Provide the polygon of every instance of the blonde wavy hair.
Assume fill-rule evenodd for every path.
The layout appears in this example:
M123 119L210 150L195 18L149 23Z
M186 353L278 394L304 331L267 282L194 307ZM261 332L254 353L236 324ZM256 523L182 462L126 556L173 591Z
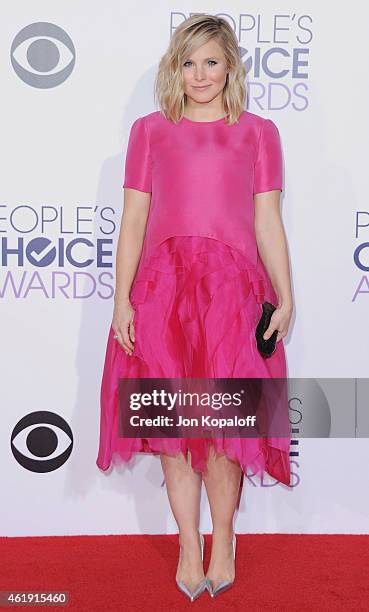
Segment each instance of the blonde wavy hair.
M166 52L161 58L154 84L154 97L159 106L161 112L167 119L177 122L182 119L187 98L183 87L182 66L184 59L199 47L213 39L222 47L225 56L228 73L222 96L223 108L228 124L236 123L244 107L246 96L246 69L244 63L241 61L237 39L231 27L224 18L202 14L189 17L176 28Z

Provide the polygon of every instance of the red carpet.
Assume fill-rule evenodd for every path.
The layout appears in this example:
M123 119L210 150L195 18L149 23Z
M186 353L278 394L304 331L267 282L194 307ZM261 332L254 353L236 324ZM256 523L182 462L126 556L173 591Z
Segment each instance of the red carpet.
M0 590L69 591L70 601L69 606L56 606L54 610L115 611L169 610L174 611L195 608L203 610L288 611L369 610L369 536L341 535L237 535L236 581L232 589L212 601L207 591L191 604L177 588L174 579L178 557L178 536L93 536L0 538L1 569ZM204 568L206 572L210 554L210 536L206 536ZM37 608L20 606L15 609L28 610Z

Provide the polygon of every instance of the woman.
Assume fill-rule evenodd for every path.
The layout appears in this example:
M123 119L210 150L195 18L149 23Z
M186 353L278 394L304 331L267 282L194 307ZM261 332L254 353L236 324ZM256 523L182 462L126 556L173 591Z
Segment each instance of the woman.
M115 305L107 346L101 392L100 444L97 465L105 471L113 461L127 461L138 452L160 454L170 505L179 529L180 552L176 578L178 586L193 602L206 588L213 597L232 585L235 575L235 541L233 521L239 498L243 475L248 467L257 475L265 471L285 484L290 482L289 439L277 439L221 437L205 438L124 438L118 436L118 378L189 378L286 377L286 361L282 339L287 333L292 311L289 265L284 230L280 215L280 193L282 189L282 160L278 130L273 122L245 110L245 68L240 59L237 40L225 19L204 15L195 15L183 22L175 31L168 49L160 63L154 91L161 109L139 118L132 125L126 157L124 209L117 251ZM207 490L213 525L211 561L205 578L202 562L203 538L198 532L201 479ZM256 348L255 330L265 299L277 305L264 339L278 329L276 351L267 359L263 359Z

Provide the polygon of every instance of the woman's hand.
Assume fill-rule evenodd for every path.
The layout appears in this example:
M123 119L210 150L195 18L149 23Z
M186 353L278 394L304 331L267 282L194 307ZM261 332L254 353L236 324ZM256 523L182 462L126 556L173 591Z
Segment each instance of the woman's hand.
M133 322L135 311L130 302L129 301L117 306L115 306L113 315L112 326L115 333L118 337L117 340L127 354L132 354L134 349L135 335L134 324Z
M276 308L272 315L269 325L263 336L263 340L268 340L275 330L278 330L277 338L277 342L287 335L290 321L292 315L293 309L292 307L285 307L281 306Z

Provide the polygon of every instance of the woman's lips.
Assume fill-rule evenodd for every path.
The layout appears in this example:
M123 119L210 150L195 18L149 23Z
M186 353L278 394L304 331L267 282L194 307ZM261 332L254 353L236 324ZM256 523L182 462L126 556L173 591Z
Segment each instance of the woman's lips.
M205 86L200 86L202 87L197 86L193 86L194 89L198 90L202 91L200 90L204 90L208 88L209 87L211 86L209 85Z

